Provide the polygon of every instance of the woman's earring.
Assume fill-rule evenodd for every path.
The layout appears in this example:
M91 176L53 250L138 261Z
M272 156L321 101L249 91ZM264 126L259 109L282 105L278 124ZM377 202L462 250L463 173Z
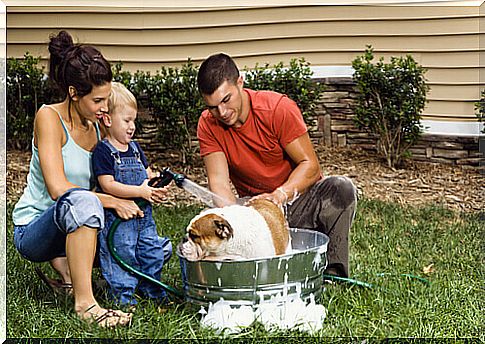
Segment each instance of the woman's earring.
M77 92L75 88L76 87L70 86L69 85L68 93L69 91L69 96L72 100L76 100L75 97L77 96Z

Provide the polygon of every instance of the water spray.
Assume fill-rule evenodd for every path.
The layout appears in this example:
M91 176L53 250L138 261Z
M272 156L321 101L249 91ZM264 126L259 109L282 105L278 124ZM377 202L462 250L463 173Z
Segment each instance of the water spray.
M185 177L185 175L173 172L168 168L164 168L158 177L150 179L148 185L155 188L159 188L167 186L173 180L177 186L194 195L204 203L210 207L214 207L218 204L227 204L226 200ZM184 292L151 277L137 270L124 261L118 254L115 246L114 245L114 235L119 225L123 220L118 217L113 222L108 231L107 244L109 250L115 261L125 270L135 275L158 285L179 299L184 299ZM136 200L136 204L141 208L144 207L149 203L145 199Z

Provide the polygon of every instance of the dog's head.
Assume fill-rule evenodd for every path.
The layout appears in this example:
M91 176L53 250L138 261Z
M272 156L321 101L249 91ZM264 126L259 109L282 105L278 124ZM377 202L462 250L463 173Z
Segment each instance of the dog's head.
M187 242L182 245L182 252L185 257L190 260L200 260L212 255L216 257L218 253L223 251L224 241L230 240L233 236L233 229L227 220L220 215L209 213L202 213L190 222L187 228Z

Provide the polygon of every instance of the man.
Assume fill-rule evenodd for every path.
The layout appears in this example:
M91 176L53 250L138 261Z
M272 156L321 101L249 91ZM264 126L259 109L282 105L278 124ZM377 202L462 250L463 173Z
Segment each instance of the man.
M209 56L201 65L198 74L198 88L208 109L201 114L198 125L198 136L201 154L203 158L211 191L225 199L230 203L235 203L236 199L231 190L231 181L240 197L255 197L268 199L280 205L286 206L288 220L290 227L312 229L327 234L330 239L327 255L329 262L326 273L343 277L349 277L348 244L349 232L355 213L357 199L355 185L347 178L338 176L322 178L319 163L308 134L301 112L295 102L281 94L268 91L254 91L243 87L244 82L234 61L223 53Z

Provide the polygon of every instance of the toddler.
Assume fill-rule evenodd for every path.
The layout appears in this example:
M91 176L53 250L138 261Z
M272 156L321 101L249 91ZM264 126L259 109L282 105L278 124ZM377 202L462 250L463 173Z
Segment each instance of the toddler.
M137 102L132 93L120 83L113 82L108 104L109 112L103 115L102 120L106 133L106 138L97 144L92 157L93 168L99 187L102 192L121 198L138 199L143 198L149 202L142 209L144 216L121 222L115 233L113 243L121 259L137 270L157 280L161 279L161 271L164 264L172 256L172 245L168 238L162 238L158 236L150 202L157 202L165 195L166 189L151 188L147 183L152 174L148 165L146 157L138 144L132 138L135 131L135 121L137 114ZM100 263L102 273L109 285L109 294L118 303L124 305L135 305L137 302L134 297L135 290L139 284L138 290L142 296L162 302L166 299L166 293L162 288L148 281L140 281L140 278L124 270L114 259L109 252L107 242L108 232L113 222L116 218L116 213L108 208L105 212L105 228L99 233Z

